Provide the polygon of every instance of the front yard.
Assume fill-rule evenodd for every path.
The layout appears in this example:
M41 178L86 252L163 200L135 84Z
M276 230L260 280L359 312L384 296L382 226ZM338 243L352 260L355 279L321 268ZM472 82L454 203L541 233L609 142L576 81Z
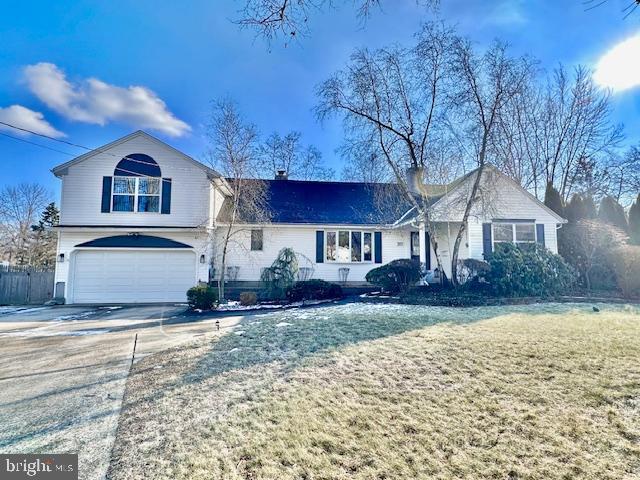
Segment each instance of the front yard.
M129 378L109 473L109 478L278 479L468 478L535 479L566 478L628 479L640 477L640 308L600 304L596 313L590 305L562 304L461 309L396 305L348 304L304 310L293 310L249 317L229 335L154 355L137 364Z

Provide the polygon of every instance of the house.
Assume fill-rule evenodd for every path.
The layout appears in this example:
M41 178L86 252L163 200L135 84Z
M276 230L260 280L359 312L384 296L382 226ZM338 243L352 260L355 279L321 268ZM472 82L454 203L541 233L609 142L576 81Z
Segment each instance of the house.
M52 169L62 183L61 206L54 294L70 303L183 302L188 288L220 277L221 241L229 224L229 181L210 168L140 130ZM476 175L474 171L448 185L421 185L431 206L432 217L427 225L396 185L288 180L285 175L264 182L270 221L253 222L249 216L233 227L226 260L227 277L236 282L258 282L263 268L270 266L282 248L291 247L297 252L302 277L361 284L370 269L398 258L418 258L429 268L436 268L435 252L428 236L433 235L446 273L450 274L450 256L462 216L464 200ZM565 221L512 180L490 165L483 174L484 196L471 213L460 249L460 258L481 258L499 242L540 243L557 253L556 229Z

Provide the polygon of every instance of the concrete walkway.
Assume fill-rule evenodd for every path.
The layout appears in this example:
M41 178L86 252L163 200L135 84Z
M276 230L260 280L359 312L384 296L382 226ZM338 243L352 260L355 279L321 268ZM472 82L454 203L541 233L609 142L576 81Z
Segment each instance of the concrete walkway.
M221 331L216 330L215 319L197 319L183 314L185 308L180 306L147 306L143 307L42 307L13 311L5 308L0 314L0 453L48 452L53 453L79 453L80 479L101 479L105 476L131 360L135 335L138 334L136 360L155 352L207 335L222 335L240 320L239 316L220 317Z

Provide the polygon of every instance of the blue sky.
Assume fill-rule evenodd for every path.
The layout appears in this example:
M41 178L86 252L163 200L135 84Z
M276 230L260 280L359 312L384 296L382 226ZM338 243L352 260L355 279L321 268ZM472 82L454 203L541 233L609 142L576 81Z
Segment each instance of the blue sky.
M141 127L198 159L204 151L203 127L211 100L227 95L238 101L245 116L257 125L262 134L300 130L305 141L319 147L327 164L341 171L340 160L335 151L343 138L339 121L317 124L313 114L315 86L344 65L353 49L362 45L373 48L396 42L407 43L423 22L435 17L413 0L386 0L384 12L376 12L364 25L356 19L349 0L346 7L312 15L310 35L286 47L276 41L270 48L250 31L242 30L230 20L237 19L242 0L190 0L187 8L180 2L150 0L97 2L88 0L29 1L10 0L5 2L0 22L0 119L14 120L75 143L95 148ZM527 53L540 59L544 67L552 68L561 62L569 67L581 63L594 68L609 50L640 33L640 11L625 20L620 10L631 0L611 0L589 12L581 0L541 1L441 0L440 18L458 25L460 31L482 45L497 37L512 43L513 53ZM60 186L49 170L72 157L0 136L1 186L26 181L43 183L56 199ZM614 119L625 124L629 144L640 142L640 85L613 94ZM640 81L640 48L631 47L623 52L622 68L632 68L622 76ZM78 155L84 151L29 135L25 139ZM611 69L619 68L620 59L613 58Z

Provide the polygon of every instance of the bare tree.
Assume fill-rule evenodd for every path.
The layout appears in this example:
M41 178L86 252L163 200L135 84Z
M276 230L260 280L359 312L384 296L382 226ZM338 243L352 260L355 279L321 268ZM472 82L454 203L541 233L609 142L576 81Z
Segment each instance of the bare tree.
M312 145L303 146L301 139L301 133L293 131L283 137L274 131L259 148L261 173L263 177L272 178L281 170L285 171L289 178L303 180L331 180L335 175L334 170L323 165L321 152Z
M306 35L310 32L310 17L315 13L319 13L328 9L334 8L339 4L353 4L356 8L356 14L360 21L365 21L375 9L380 9L385 2L381 0L242 0L244 4L240 14L241 18L235 22L243 27L250 28L269 42L280 37L291 39ZM417 4L423 5L427 8L436 8L440 0L415 0Z
M496 41L483 55L479 55L467 39L457 38L454 49L453 69L457 87L453 92L453 99L459 114L458 123L471 141L473 148L477 153L475 159L477 168L470 191L466 197L464 209L459 229L455 239L452 255L452 279L455 284L458 278L457 273L459 250L471 210L480 202L482 195L483 175L491 145L496 142L496 138L500 133L499 125L500 117L504 115L509 102L522 92L532 70L532 61L525 57L513 58L508 55L506 44Z
M0 193L0 223L2 234L2 255L11 263L22 265L32 265L30 243L32 231L31 227L37 222L39 215L49 202L50 194L42 185L31 183L22 183L16 186L7 186Z
M220 301L225 298L226 265L228 249L232 238L243 231L242 225L248 223L266 223L269 219L266 187L263 181L257 179L259 168L259 157L257 151L257 132L255 126L246 122L239 113L237 106L233 101L226 99L214 103L207 132L210 148L211 163L224 175L225 180L222 186L227 195L220 213L221 223L225 226L220 244L214 246L221 250L219 279L218 284Z
M368 158L381 161L381 168L387 170L398 185L404 197L426 223L430 223L428 192L423 191L416 195L415 187L423 185L422 171L429 173L429 149L438 124L437 119L445 96L446 82L446 72L454 34L450 29L440 24L427 24L417 37L417 42L412 48L392 47L371 52L365 49L355 50L348 66L320 85L317 91L320 100L316 111L321 120L336 114L342 117L348 143L363 144L364 139L371 139ZM405 172L410 169L419 174L416 182L408 181ZM432 245L437 253L436 236L430 235ZM436 253L438 268L443 272L440 256Z
M592 290L594 279L606 277L614 277L612 270L612 258L619 254L618 249L624 245L627 238L624 232L610 225L598 221L586 220L580 220L575 224L566 226L561 229L559 247L560 253L574 265L583 279L587 290Z
M544 164L545 182L550 182L557 187L562 197L567 200L574 191L581 176L585 174L584 167L596 162L602 157L606 157L618 147L623 137L621 125L612 125L610 117L611 109L609 93L600 89L595 85L590 72L582 66L577 67L571 79L562 66L555 70L548 81L544 98L543 116L539 119L542 126L542 156Z
M640 146L632 146L627 151L622 154L614 153L591 167L590 175L585 180L585 190L592 192L595 198L606 196L610 196L616 199L619 203L629 205L640 191Z

